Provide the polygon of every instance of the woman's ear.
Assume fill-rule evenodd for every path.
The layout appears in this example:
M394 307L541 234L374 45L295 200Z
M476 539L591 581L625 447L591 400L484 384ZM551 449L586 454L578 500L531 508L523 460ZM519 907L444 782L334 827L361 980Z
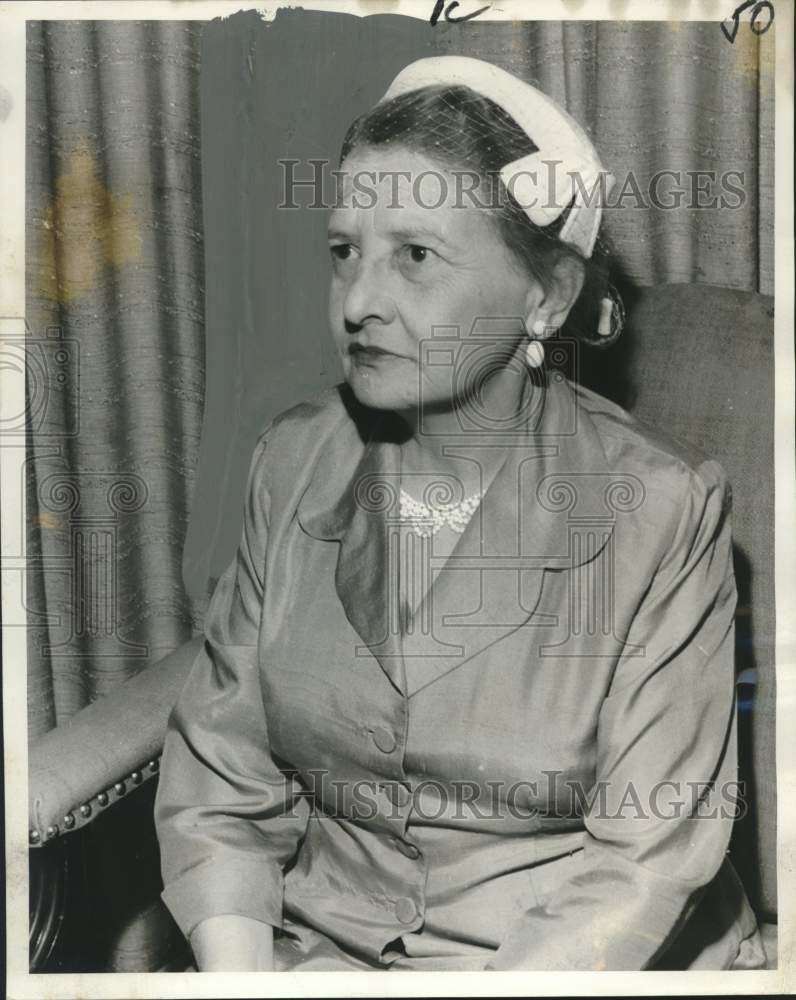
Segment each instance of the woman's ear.
M583 287L585 276L585 271L582 262L567 254L562 254L554 266L549 285L542 298L535 297L533 310L528 313L530 324L535 319L542 319L545 326L557 329L563 326Z
M539 336L540 323L544 327L548 326L543 306L546 295L541 285L537 281L533 281L525 296L525 327L529 335Z

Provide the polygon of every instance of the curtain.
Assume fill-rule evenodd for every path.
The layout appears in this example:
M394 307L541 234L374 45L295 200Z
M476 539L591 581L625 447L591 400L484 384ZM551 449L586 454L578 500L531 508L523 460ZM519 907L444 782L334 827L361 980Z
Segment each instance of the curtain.
M198 112L199 28L190 22L80 22L28 23L27 110L27 250L28 406L31 417L27 471L28 520L29 736L34 739L192 637L197 616L181 585L181 556L193 488L202 416L204 383L203 254Z
M483 57L534 83L565 107L589 132L604 161L618 180L604 218L610 248L625 279L643 285L673 282L700 282L773 294L774 264L774 26L758 36L743 22L731 45L717 22L532 22L519 32L506 23L499 32L477 20L463 37L444 32L434 38L440 53L462 51ZM677 201L676 187L687 193L678 207L658 209L648 196L655 173L668 168L680 173L680 178L661 178L656 193L664 206ZM721 186L721 177L731 171L743 174L743 181L726 179L743 192L735 195ZM696 196L702 207L688 206L693 187L700 183L708 192ZM726 209L710 207L710 194L725 195ZM699 170L706 173L701 182L693 175Z

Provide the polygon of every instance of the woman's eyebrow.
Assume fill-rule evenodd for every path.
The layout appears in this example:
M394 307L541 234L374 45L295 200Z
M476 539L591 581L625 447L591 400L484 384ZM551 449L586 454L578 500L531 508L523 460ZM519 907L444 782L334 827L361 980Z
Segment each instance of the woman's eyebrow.
M403 240L407 242L415 242L420 239L430 239L440 243L444 243L449 242L440 231L418 225L391 230L390 234L393 238Z
M327 231L327 239L336 239L351 240L352 236L351 232L338 225L330 225Z

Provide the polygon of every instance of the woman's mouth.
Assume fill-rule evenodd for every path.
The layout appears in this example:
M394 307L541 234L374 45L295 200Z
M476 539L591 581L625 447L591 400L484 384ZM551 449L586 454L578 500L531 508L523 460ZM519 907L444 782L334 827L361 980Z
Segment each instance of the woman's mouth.
M403 356L374 345L365 345L358 343L350 344L349 350L349 354L355 362L364 364L375 363L388 358L401 358Z

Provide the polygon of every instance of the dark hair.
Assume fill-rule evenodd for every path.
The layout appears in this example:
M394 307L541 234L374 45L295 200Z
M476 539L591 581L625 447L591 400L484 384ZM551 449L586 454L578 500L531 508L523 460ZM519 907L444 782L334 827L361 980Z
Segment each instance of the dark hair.
M379 104L355 120L349 128L342 145L341 162L357 147L377 147L393 143L437 160L445 167L475 172L482 182L490 215L496 222L505 243L528 272L546 288L550 287L556 265L564 258L576 261L584 273L583 289L565 324L566 333L594 346L606 347L617 338L622 329L608 337L600 337L597 332L602 299L609 295L607 255L599 242L591 258L586 258L573 246L560 240L559 233L569 212L568 208L551 224L543 228L535 225L505 187L498 173L503 166L538 150L523 129L496 103L465 86L433 85L411 91Z

